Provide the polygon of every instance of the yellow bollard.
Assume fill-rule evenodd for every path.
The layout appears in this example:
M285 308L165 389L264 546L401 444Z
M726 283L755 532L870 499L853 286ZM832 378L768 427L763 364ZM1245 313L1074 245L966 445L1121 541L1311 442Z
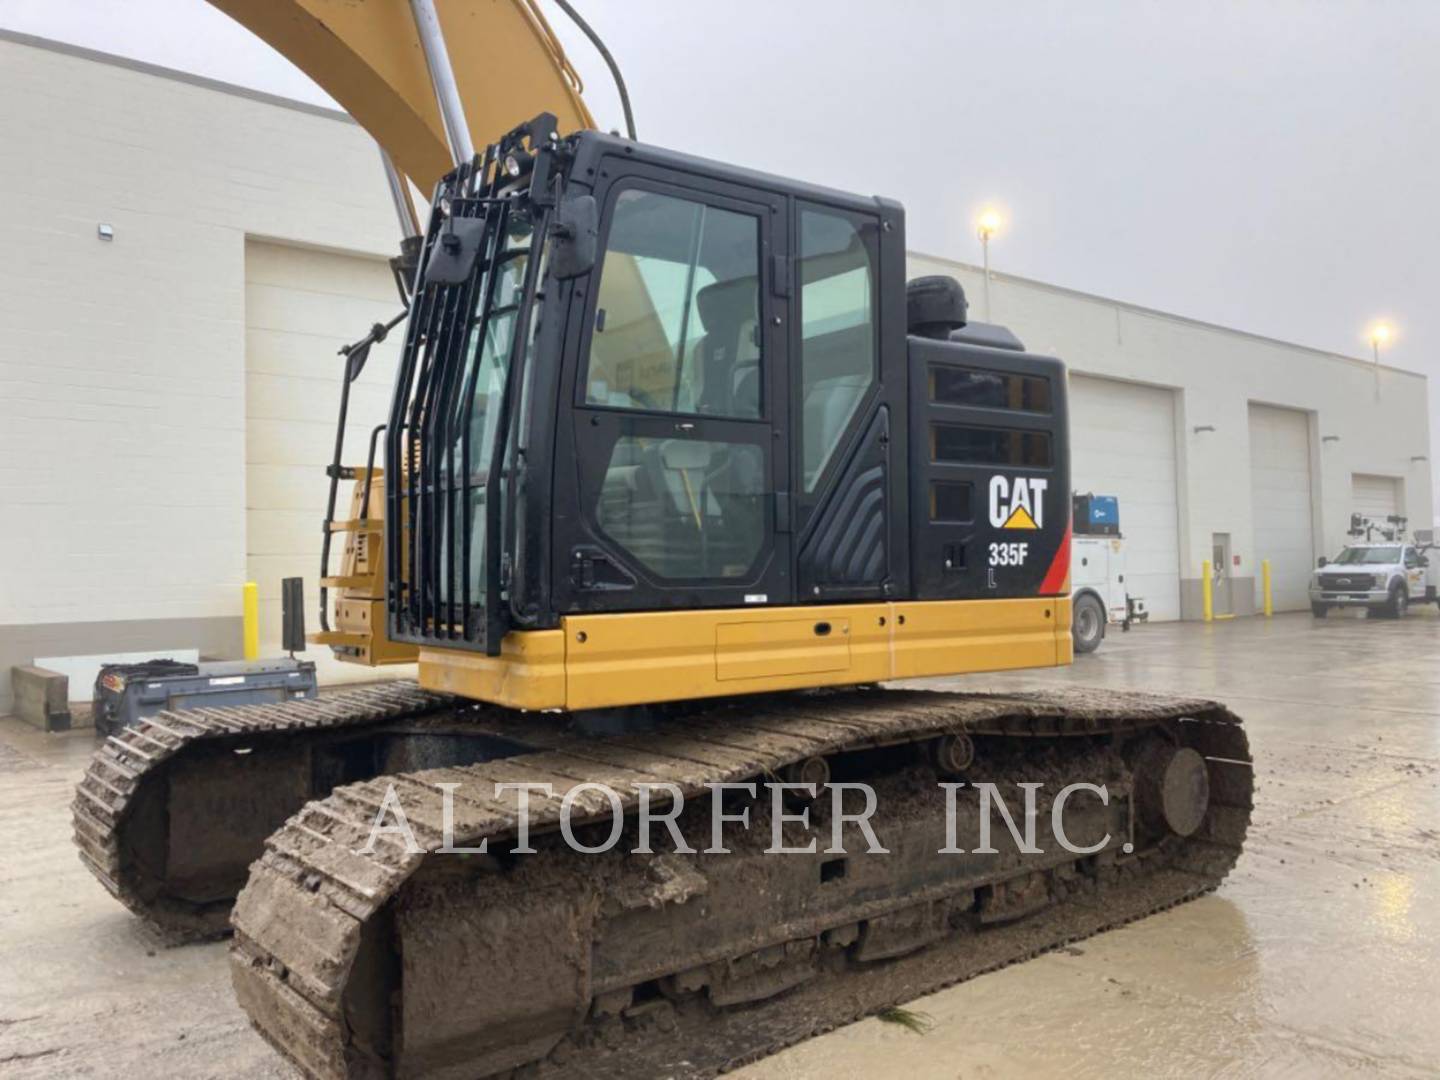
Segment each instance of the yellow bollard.
M246 582L243 587L243 640L244 660L257 660L259 653L259 631L258 586L255 582Z
M1269 559L1264 559L1261 564L1262 574L1263 611L1265 618L1273 615L1273 603L1272 588L1271 565Z
M1202 603L1203 621L1210 623L1213 619L1213 584L1211 575L1212 569L1210 560L1203 560L1202 565Z

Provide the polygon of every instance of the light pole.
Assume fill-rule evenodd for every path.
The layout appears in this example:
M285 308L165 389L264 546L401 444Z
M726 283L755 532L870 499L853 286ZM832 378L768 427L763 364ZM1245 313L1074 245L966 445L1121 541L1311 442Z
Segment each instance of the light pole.
M998 232L1003 222L999 211L992 207L987 207L981 211L976 220L977 235L982 243L984 315L985 321L989 322L991 318L989 243L991 236Z
M1373 323L1368 333L1368 339L1372 346L1372 352L1374 364L1374 393L1376 402L1380 402L1380 349L1382 345L1388 345L1394 336L1394 330L1391 325L1383 321Z

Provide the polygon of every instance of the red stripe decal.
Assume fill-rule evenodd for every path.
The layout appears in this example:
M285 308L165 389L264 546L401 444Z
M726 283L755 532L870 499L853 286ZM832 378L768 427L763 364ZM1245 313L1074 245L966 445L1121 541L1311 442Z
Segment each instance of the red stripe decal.
M1067 525L1061 544L1039 588L1039 595L1057 595L1068 591L1065 586L1070 573L1072 530L1071 526Z

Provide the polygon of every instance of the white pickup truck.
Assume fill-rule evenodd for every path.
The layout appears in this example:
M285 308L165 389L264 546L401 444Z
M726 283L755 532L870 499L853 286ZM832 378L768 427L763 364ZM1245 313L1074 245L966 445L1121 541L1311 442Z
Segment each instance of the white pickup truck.
M1374 616L1397 618L1405 615L1412 603L1437 601L1436 570L1429 555L1431 545L1392 541L1348 544L1333 562L1321 557L1311 580L1309 591L1313 615L1324 618L1332 607L1363 606Z

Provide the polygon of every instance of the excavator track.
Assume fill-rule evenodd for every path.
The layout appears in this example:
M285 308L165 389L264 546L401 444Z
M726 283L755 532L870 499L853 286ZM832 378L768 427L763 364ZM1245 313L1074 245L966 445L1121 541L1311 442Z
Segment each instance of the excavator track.
M392 682L282 703L162 712L105 740L92 759L72 801L73 834L83 862L112 895L173 939L208 937L228 933L230 907L266 837L310 798L328 793L334 785L374 774L383 764L381 733L404 721L435 721L443 711L471 713L452 698L422 690L414 682Z
M269 839L235 905L232 974L237 996L261 1034L307 1076L712 1076L830 1028L1204 894L1219 885L1240 852L1250 815L1253 772L1240 721L1215 702L1089 690L1005 696L879 689L813 693L722 704L635 734L601 737L522 717L494 719L494 734L531 749L499 760L372 779L308 804ZM841 828L842 853L831 842L832 810L818 798L808 825L774 817L791 799L730 790L722 805L751 812L751 827L722 835L729 852L714 855L708 784L823 778L870 784L877 802L871 825L887 852L872 852L854 821ZM992 851L978 836L979 782L990 780L1023 821L1020 783L1035 785L1038 853L1022 853L997 817ZM654 853L637 853L637 810L645 784L672 784L687 799L674 834L653 830ZM520 854L518 795L497 782L550 783L528 806L530 853ZM1109 801L1073 799L1057 810L1060 789L1079 782L1105 785ZM568 795L569 839L596 849L617 831L621 841L603 854L581 854L563 840ZM813 853L766 854L777 835L791 848L821 837ZM946 829L946 777L956 788L953 836ZM1056 822L1088 853L1055 845ZM398 805L417 846L393 830ZM451 849L487 847L486 852L440 852L448 820Z

